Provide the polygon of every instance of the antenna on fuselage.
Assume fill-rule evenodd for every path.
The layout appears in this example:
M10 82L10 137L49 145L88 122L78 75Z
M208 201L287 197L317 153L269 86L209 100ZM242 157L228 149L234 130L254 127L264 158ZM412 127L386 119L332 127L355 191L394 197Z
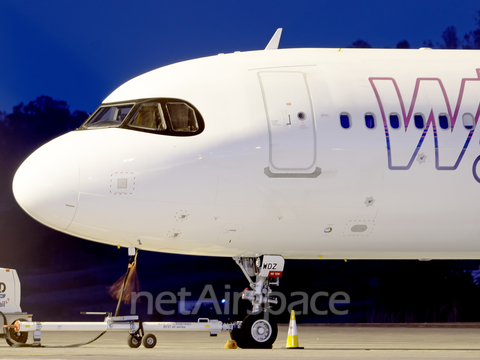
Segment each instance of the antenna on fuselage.
M278 28L273 36L266 47L265 50L271 50L278 49L279 43L281 36L282 32L282 28Z

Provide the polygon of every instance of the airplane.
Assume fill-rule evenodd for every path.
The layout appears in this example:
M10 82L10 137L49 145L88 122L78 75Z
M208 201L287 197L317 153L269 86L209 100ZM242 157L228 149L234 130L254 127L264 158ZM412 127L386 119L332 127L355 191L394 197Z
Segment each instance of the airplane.
M44 145L29 156L16 172L12 188L17 202L30 216L53 229L91 241L144 250L178 254L232 257L244 273L251 287L242 296L251 302L253 311L231 335L244 348L270 348L275 340L278 326L264 315L276 300L270 296L272 285L277 285L284 269L284 259L480 259L480 200L480 136L476 130L480 109L480 59L476 50L390 49L278 49L281 32L280 28L264 50L222 54L173 64L142 74L115 89L81 127Z

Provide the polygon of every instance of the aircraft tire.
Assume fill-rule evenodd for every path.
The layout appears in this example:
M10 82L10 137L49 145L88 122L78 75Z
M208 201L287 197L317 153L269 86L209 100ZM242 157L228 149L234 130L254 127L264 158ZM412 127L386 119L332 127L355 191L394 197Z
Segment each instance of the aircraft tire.
M265 349L271 349L276 339L278 332L277 324L272 315L268 316L268 320L267 320L264 312L257 313L248 315L243 322L241 330L242 340L242 348Z

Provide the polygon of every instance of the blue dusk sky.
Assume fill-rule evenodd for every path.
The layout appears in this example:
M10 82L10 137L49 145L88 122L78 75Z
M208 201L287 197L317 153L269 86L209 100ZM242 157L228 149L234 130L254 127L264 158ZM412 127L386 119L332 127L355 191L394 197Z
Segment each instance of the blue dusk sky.
M11 112L14 105L28 102L43 94L67 102L72 110L93 111L111 91L131 78L158 67L184 60L223 53L263 49L277 28L284 28L280 48L311 47L348 47L356 40L363 39L376 48L395 47L398 42L406 39L413 48L421 47L426 39L439 44L444 30L449 26L455 26L459 37L476 28L475 15L480 9L479 0L328 0L289 0L265 1L207 0L201 1L103 0L0 0L0 110Z

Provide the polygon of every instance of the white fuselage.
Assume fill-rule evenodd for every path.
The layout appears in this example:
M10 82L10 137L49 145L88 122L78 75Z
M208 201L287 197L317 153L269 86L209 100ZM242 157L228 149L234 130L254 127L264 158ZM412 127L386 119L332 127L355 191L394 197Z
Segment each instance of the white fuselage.
M478 130L467 129L470 113L476 125L480 109L479 51L422 50L291 49L229 54L189 61L154 70L125 83L104 100L105 104L152 98L185 99L197 108L205 122L205 130L196 136L167 136L121 128L108 128L73 131L43 146L28 158L15 175L14 188L16 199L27 212L42 223L69 234L98 242L162 252L222 256L277 254L286 258L359 259L467 259L480 258L480 168L476 160L480 153ZM399 114L400 129L392 129L389 114ZM417 113L424 116L424 128L417 128L414 117ZM374 128L366 127L365 114L374 116ZM449 129L440 128L440 114L448 118ZM350 128L341 127L340 114L350 119Z

